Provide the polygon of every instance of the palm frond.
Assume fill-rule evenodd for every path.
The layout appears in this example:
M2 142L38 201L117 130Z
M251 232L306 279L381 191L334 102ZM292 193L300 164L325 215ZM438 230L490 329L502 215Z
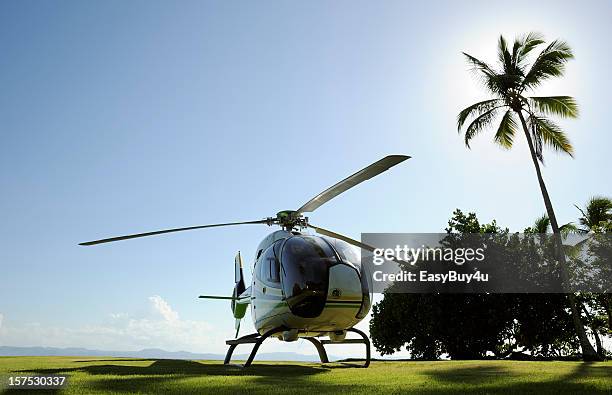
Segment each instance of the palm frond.
M463 53L466 57L472 66L472 71L476 72L479 78L483 84L488 90L502 98L507 95L508 90L520 88L524 77L522 71L513 66L511 56L506 47L505 40L500 36L500 51L499 56L502 61L502 72L498 72L492 67L486 63L466 53Z
M517 129L517 124L513 116L511 109L508 109L502 118L496 134L494 138L496 143L503 147L508 149L512 147L514 136Z
M472 138L482 131L486 127L491 125L497 114L497 112L500 107L493 107L473 120L467 128L465 132L465 141L466 147L470 148L469 144Z
M488 75L495 75L496 73L491 66L490 66L486 63L464 52L462 52L465 57L467 58L468 62L472 65L474 70L476 71L480 71Z
M541 234L548 233L550 226L550 220L547 214L543 214L543 215L535 220L533 227L529 228L532 232ZM559 229L562 235L566 236L573 233L579 233L580 229L571 222L559 226Z
M602 223L612 221L612 199L601 196L595 196L590 198L590 199L586 206L586 211L575 205L576 208L580 211L582 215L579 219L580 224L584 226L588 229L591 229Z
M579 113L578 106L574 98L569 96L551 96L549 97L529 97L528 99L531 106L539 112L549 115L556 115L568 118L577 118Z
M498 43L498 58L503 67L503 70L507 73L513 71L513 67L512 58L508 49L506 41L502 34L500 35Z
M525 36L515 41L515 47L519 42L520 48L514 60L517 67L522 66L528 54L535 48L541 44L545 42L542 35L538 33L534 32L530 32Z
M584 226L588 227L589 225L588 217L584 210L581 209L578 205L574 204L575 207L580 211L582 215L579 219L580 224Z
M520 88L523 78L522 74L519 72L505 72L501 74L489 75L485 75L481 76L484 86L491 92L495 94L501 98L505 98L508 96L508 92Z
M587 211L588 215L598 222L612 220L612 199L605 197L600 196L596 196L591 198L587 204Z
M505 80L505 75L503 74L498 75L497 73L492 75L485 75L481 76L482 83L491 93L495 94L501 98L505 96L507 91L507 84Z
M545 214L535 220L533 227L533 228L536 232L537 233L547 233L550 225L550 221L549 217Z
M512 55L511 58L512 62L515 66L518 65L518 59L521 49L523 45L522 41L517 38L514 42L512 51Z
M554 40L541 52L533 63L530 70L525 76L522 86L525 88L532 88L537 86L550 77L560 76L564 73L565 67L565 63L574 57L570 47L566 42L559 40Z
M573 234L582 233L580 229L574 224L574 223L570 222L560 226L559 229L561 233L564 237L570 235L568 234Z
M499 104L500 99L491 99L480 102L474 104L466 108L460 112L457 118L457 124L459 133L467 118L473 115L479 115L489 110Z
M541 141L548 146L559 152L563 152L573 157L573 148L569 141L569 140L561 128L553 122L542 116L531 114L527 120L532 127L533 132L535 136L541 138Z

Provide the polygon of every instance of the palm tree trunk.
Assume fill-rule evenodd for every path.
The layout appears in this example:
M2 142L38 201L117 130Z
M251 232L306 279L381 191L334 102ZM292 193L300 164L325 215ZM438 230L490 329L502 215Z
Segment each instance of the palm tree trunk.
M596 351L598 355L601 359L605 359L605 354L599 334L597 325L591 325L591 330L595 339L596 345ZM582 308L585 314L588 318L591 323L595 323L592 316L583 304Z
M611 332L612 330L612 294L599 294L598 296L598 300L603 306L607 314L608 320L608 327Z
M520 119L528 144L540 187L551 226L556 239L560 236L560 231L548 192L543 179L538 161L528 127L521 111L515 111ZM569 293L568 296L574 326L581 345L581 347L584 361L600 360L595 350L588 339L584 326L582 322L575 295L574 293ZM562 266L562 272L565 272L566 265L564 253L561 252L560 240L556 242L559 261Z
M596 346L597 350L596 351L601 360L603 357L604 359L604 352L601 340L599 335L597 331L594 330L593 333L594 336L596 341Z

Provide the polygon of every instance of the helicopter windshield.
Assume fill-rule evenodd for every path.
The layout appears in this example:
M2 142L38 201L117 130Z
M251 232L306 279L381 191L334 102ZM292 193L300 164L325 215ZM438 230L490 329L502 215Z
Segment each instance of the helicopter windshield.
M329 271L330 266L339 263L334 251L326 241L319 237L303 236L295 236L286 240L283 247L281 261L283 281L282 282L286 300L293 314L306 318L314 318L321 314L325 306L327 295Z

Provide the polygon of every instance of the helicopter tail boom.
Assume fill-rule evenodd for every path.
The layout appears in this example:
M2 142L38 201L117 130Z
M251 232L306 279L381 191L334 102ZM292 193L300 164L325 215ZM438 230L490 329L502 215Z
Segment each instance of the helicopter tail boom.
M197 297L199 298L208 299L228 300L237 300L240 299L235 297L229 296L224 296L206 295L201 295Z

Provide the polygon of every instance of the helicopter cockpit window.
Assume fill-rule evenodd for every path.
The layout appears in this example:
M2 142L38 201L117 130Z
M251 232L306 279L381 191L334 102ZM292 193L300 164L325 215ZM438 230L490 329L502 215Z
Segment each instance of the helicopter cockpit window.
M258 262L258 274L261 281L270 286L274 286L279 287L280 279L280 263L277 257L276 251L278 251L278 246L281 242L277 242L272 246L271 246L264 251L261 256Z
M361 265L361 259L360 250L356 247L341 240L332 238L325 238L334 248L338 253L343 261L351 264L359 270Z
M281 272L283 288L286 300L293 314L307 318L317 317L324 309L327 296L329 267L338 263L336 254L327 242L320 237L295 236L286 240L283 246L281 257L282 268Z

